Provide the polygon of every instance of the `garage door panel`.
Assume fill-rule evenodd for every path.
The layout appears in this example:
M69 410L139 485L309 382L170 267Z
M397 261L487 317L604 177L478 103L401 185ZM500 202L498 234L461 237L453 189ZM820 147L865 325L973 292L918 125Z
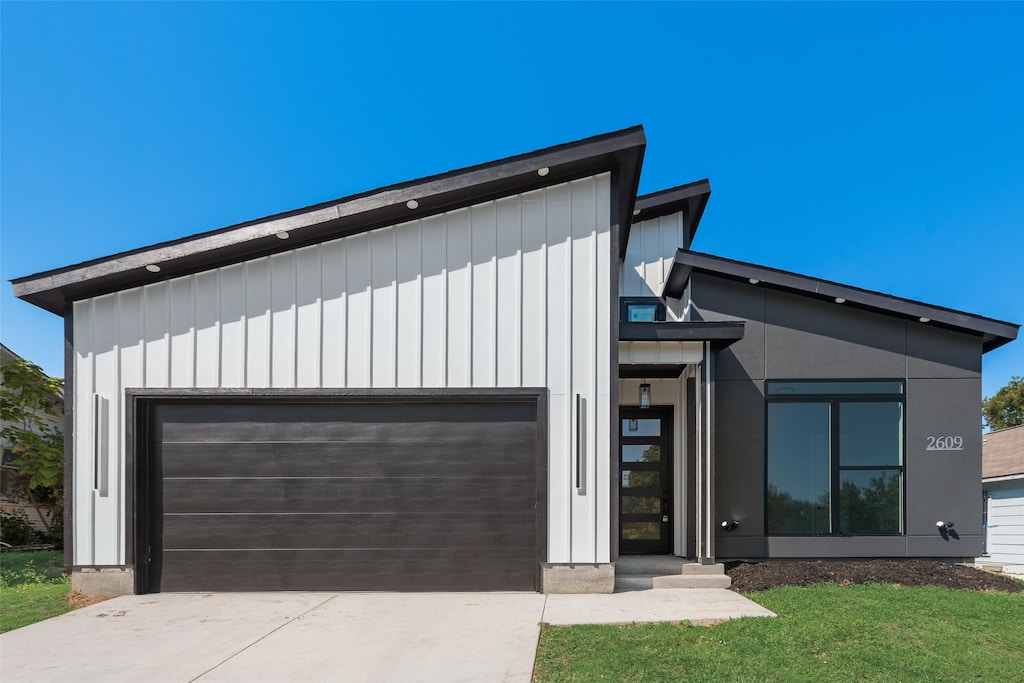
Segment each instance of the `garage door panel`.
M429 555L418 549L377 550L370 554L357 550L266 550L175 551L165 552L162 571L154 578L162 591L252 591L272 590L335 591L343 582L344 590L365 591L393 590L398 591L535 590L537 565L525 566L518 558L533 548L510 548L505 551L450 550L442 554ZM417 571L408 571L413 565Z
M152 401L143 430L150 450L146 467L150 561L145 575L152 590L536 590L538 562L543 561L546 450L540 390L526 399L489 397L484 403L461 397L413 396L390 403L353 397L305 399L264 396L231 402L230 398Z
M514 512L534 508L536 503L529 478L520 477L479 477L449 478L445 477L375 478L212 478L196 479L170 478L164 480L163 513L289 512L317 513L330 512L383 512L426 513L439 510L472 514L482 510Z
M456 448L450 441L410 442L402 446L409 450L408 457L392 457L390 445L368 442L346 442L321 441L260 443L244 442L203 443L199 442L166 443L163 447L163 472L165 477L219 477L229 474L241 476L322 477L335 475L341 472L354 477L432 476L442 471L451 476L468 476L479 472L481 459L489 459L488 471L497 476L534 476L535 465L530 456L536 447L535 435L533 441L496 439L482 448L478 440Z
M312 515L298 514L165 515L163 519L163 551L190 549L335 548L387 548L404 547L431 550L442 548L464 548L523 547L534 543L536 516L532 513L518 513L485 511L471 515L444 513L406 515L394 513L360 514L353 513Z

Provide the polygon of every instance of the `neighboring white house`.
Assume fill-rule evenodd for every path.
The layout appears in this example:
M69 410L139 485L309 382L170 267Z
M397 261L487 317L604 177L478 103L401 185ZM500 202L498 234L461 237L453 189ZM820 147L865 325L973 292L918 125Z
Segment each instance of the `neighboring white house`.
M978 564L1001 566L1004 572L1024 575L1024 424L988 433L983 438L983 484L985 536L985 554L977 559Z

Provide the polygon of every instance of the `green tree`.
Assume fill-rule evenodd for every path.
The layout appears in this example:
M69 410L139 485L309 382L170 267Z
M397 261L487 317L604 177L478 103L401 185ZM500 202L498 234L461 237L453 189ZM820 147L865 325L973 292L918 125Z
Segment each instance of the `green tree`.
M997 430L1024 424L1024 377L1013 376L1008 384L1000 389L994 396L983 398L983 414L987 427L992 430Z
M41 504L51 504L55 513L49 521L41 514L50 536L54 534L54 523L62 519L63 507L64 447L63 430L52 420L62 415L61 402L63 379L48 377L38 365L20 358L16 358L2 368L3 387L0 393L0 416L3 424L0 434L11 446L14 457L13 462L24 482L23 491L29 502L39 510Z

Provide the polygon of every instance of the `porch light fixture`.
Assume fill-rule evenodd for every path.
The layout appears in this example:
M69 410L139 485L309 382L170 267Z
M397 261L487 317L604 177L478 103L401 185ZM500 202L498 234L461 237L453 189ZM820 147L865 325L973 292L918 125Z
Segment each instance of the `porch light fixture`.
M641 213L641 209L634 209L632 216L637 216Z
M290 236L288 232L286 231L280 231L276 233L275 234L275 235L278 239L283 240L287 240Z
M846 299L841 297L837 297L834 299L837 304L842 304L846 302Z
M756 285L760 283L760 280L756 278L749 278L749 280L748 280L750 284Z
M651 404L651 385L648 383L641 383L639 389L639 404L640 408L645 409L650 408Z
M417 200L410 200L406 202L406 204L407 208L411 210L417 209L419 205Z
M920 317L918 321L922 323L926 323L930 322L930 319L926 317Z
M954 526L953 522L947 521L940 521L942 520L936 522L936 526L940 531L944 531L950 529Z
M550 171L551 170L547 167L543 167L537 170L537 172L539 176L544 177L548 175Z
M156 264L149 264L145 266L146 270L152 273L157 273L161 271L161 267Z

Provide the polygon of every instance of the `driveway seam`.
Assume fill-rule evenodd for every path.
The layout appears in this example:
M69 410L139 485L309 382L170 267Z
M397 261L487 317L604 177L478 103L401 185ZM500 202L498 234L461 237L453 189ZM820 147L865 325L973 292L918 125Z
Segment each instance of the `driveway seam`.
M236 652L233 653L212 667L203 672L194 678L190 679L189 683L193 683L205 676L273 634L300 618L324 605L337 597L337 593L329 597L324 601L313 606L261 636Z

